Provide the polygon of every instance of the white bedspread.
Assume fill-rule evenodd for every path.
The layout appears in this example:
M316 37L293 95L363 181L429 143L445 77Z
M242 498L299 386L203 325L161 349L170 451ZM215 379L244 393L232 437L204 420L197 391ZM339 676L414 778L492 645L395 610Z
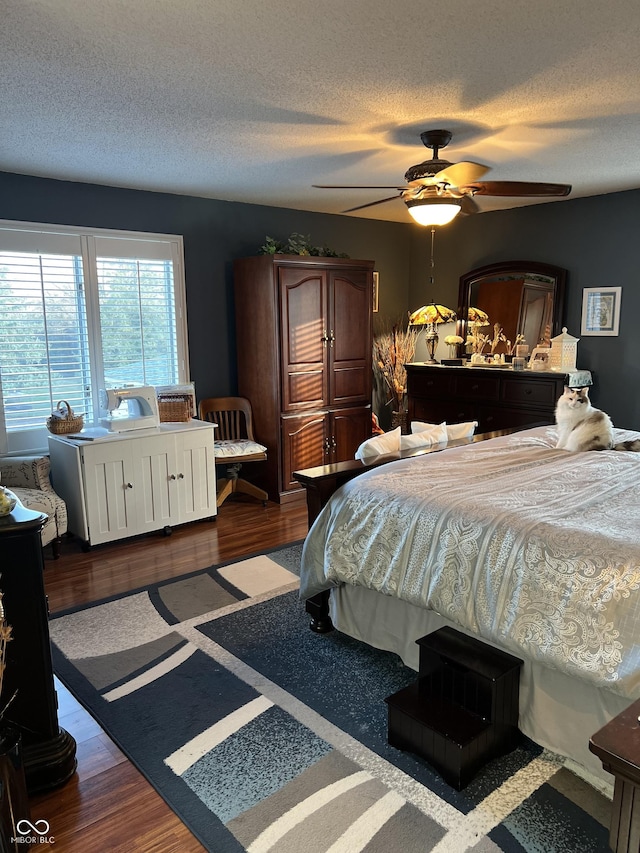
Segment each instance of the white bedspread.
M556 428L545 427L385 465L350 481L335 494L310 530L303 550L301 595L304 599L338 584L361 585L436 611L458 625L513 652L634 699L640 696L640 453L609 451L573 454L555 449ZM616 429L616 440L640 437L639 433Z

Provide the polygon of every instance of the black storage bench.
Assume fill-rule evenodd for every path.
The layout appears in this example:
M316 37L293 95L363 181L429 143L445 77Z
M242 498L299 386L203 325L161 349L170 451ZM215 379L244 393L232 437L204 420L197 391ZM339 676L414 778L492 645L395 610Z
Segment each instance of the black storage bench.
M519 740L518 717L520 659L449 627L444 627L416 641L419 646L419 676L416 682L385 699L388 706L388 743L394 747L416 753L430 763L448 783L458 790L464 788L483 765L491 759L512 750Z

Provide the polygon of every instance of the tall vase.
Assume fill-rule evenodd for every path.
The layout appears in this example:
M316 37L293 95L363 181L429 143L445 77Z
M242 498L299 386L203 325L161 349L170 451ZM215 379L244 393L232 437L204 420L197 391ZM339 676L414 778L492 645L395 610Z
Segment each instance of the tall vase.
M401 409L397 411L392 411L391 420L391 428L394 429L400 426L402 434L408 434L408 413L406 409Z

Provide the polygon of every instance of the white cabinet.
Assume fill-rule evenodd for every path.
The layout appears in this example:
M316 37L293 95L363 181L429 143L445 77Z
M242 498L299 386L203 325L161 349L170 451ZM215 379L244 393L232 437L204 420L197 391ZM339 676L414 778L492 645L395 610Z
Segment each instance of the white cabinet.
M216 514L216 495L214 441L214 425L197 421L181 424L161 424L159 430L114 434L90 442L61 436L49 436L52 479L58 492L67 504L69 530L84 540L88 546L163 529L168 530L174 525L206 518L213 518Z

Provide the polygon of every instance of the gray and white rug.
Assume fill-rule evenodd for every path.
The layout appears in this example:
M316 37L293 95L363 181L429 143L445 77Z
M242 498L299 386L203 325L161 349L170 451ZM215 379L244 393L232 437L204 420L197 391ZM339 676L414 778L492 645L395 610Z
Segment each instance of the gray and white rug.
M478 853L585 853L608 850L609 801L563 766L562 760L525 739L515 751L490 763L462 792L449 787L423 760L386 744L387 708L384 699L417 677L395 656L369 647L335 632L322 636L312 634L298 594L298 572L301 544L157 584L50 619L55 671L207 848L216 853L304 853L452 853L469 850Z

